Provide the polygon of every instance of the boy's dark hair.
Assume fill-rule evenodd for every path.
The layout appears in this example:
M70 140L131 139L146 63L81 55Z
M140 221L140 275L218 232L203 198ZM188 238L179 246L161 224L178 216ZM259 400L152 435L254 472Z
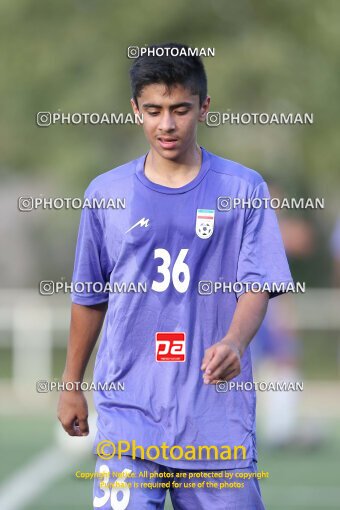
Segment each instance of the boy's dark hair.
M163 84L169 89L178 84L182 85L190 90L192 94L199 96L200 107L207 96L207 79L204 67L200 57L188 53L188 46L183 44L171 43L164 43L152 45L148 47L148 53L140 56L135 60L130 70L130 76L133 100L137 103L137 99L145 86L153 84ZM165 48L176 48L180 51L169 50ZM157 48L164 48L164 50L160 50L156 53ZM172 56L177 53L179 56Z

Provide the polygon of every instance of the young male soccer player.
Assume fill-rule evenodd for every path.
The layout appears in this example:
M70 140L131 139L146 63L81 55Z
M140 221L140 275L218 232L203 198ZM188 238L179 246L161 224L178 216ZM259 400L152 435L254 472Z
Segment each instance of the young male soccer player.
M216 156L196 143L197 124L204 121L210 105L205 72L201 60L194 56L149 55L138 57L131 69L133 111L143 115L143 129L150 148L146 155L101 175L92 181L86 192L88 199L126 198L126 209L83 209L75 261L73 281L127 284L132 292L73 293L71 327L64 381L81 381L89 358L107 313L103 336L96 359L94 382L99 383L124 382L125 391L96 391L94 396L98 415L97 445L104 440L123 445L124 455L105 460L98 456L96 471L105 475L105 480L95 479L93 507L107 509L163 509L168 486L174 508L182 510L264 509L256 475L255 414L255 393L238 387L227 391L216 381L252 382L252 371L249 344L264 317L270 292L250 292L245 286L238 293L227 287L229 283L287 284L291 278L274 211L265 207L228 207L234 197L248 200L268 198L267 186L259 174L235 162ZM69 435L86 435L88 431L86 399L81 391L62 393L59 405L59 419ZM126 478L111 476L112 472L123 472ZM170 45L184 52L185 45Z

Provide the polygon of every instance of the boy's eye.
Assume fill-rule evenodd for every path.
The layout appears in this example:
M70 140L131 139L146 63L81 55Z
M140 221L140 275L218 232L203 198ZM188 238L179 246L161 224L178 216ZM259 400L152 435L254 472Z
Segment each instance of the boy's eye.
M159 111L155 110L151 111L149 109L148 114L150 114L148 115L155 116L159 114Z
M180 110L176 110L176 113L179 115L183 115L187 114L189 110L187 109L184 109Z

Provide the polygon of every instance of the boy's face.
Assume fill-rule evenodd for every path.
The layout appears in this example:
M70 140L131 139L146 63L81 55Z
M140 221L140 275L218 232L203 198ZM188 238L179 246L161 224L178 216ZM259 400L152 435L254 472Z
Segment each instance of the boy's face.
M152 84L143 88L141 94L138 98L138 105L131 99L132 108L135 114L143 114L143 127L145 135L152 149L156 151L161 157L170 160L180 160L182 155L196 146L196 134L198 122L204 122L206 114L209 109L210 99L209 95L200 108L199 104L199 96L191 94L190 90L181 85L177 85L168 90L164 84Z

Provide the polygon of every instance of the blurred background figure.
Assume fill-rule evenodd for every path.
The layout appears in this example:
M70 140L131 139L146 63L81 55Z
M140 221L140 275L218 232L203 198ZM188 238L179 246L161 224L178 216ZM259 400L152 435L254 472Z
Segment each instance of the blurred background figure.
M254 361L255 380L270 382L295 382L303 380L300 365L300 358L302 346L296 326L296 314L291 293L270 300L265 320L251 344ZM308 446L314 444L315 439L308 431L301 429L301 418L299 414L299 404L301 404L301 393L297 391L268 391L257 393L257 398L259 422L259 434L265 445L270 448L293 445ZM315 250L315 232L311 222L298 216L296 211L289 215L285 214L285 209L276 209L280 228L287 255L290 262L294 259L304 260L309 258ZM281 200L288 196L277 186L270 186L271 197Z
M335 224L331 237L330 248L333 261L332 270L332 284L336 287L340 287L340 215L339 215Z

